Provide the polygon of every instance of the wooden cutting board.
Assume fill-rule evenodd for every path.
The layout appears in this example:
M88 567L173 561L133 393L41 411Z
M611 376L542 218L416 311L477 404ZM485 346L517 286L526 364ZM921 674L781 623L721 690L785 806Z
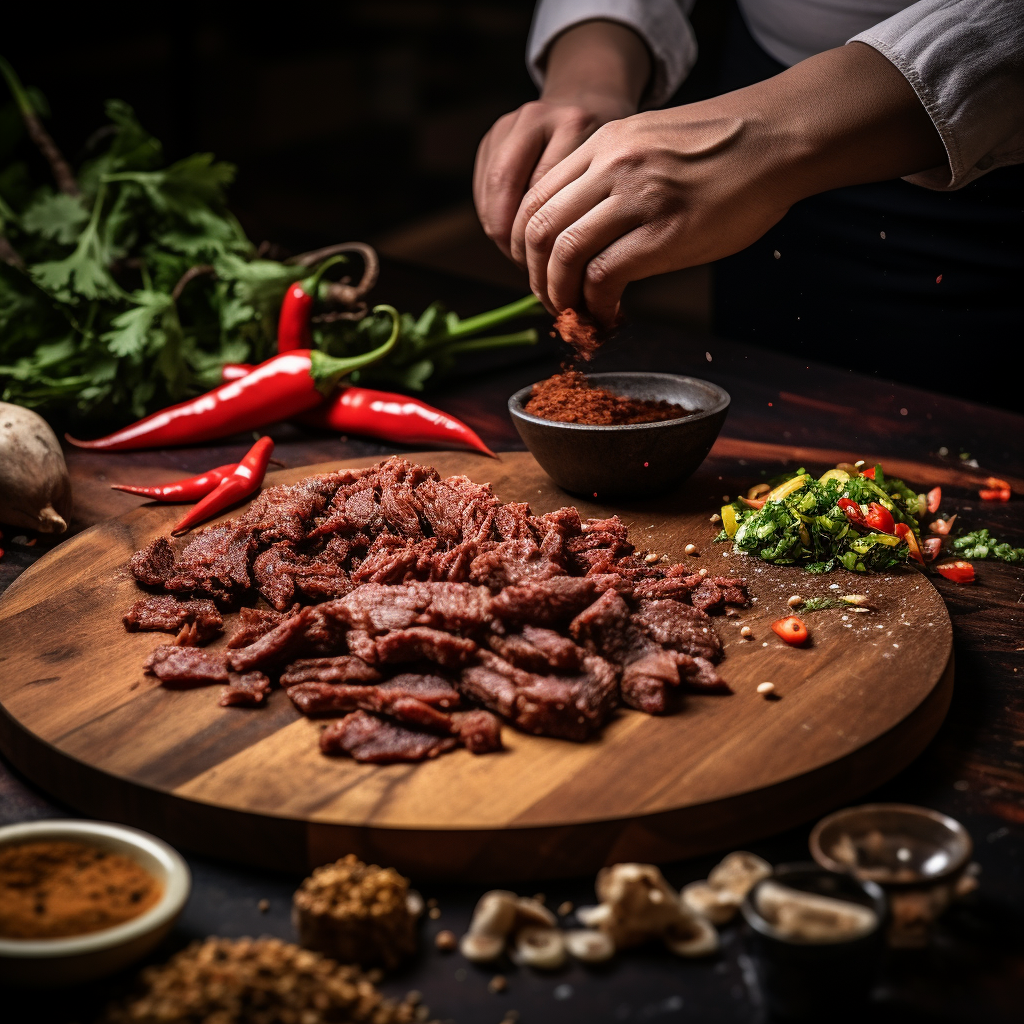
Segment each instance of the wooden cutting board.
M582 745L505 730L506 753L476 757L462 749L421 765L371 766L318 753L318 724L299 715L281 690L261 709L219 708L219 687L170 692L142 674L143 660L167 635L124 632L120 614L140 595L124 566L131 554L171 527L181 509L148 505L91 528L56 548L21 576L0 601L0 747L16 766L45 790L84 814L135 825L199 853L288 870L304 870L349 852L417 876L495 881L579 874L622 859L659 862L736 846L801 823L858 797L905 767L934 735L948 707L952 686L951 625L941 597L922 575L912 570L869 578L839 572L822 578L729 554L710 519L723 484L697 475L674 497L616 505L574 501L557 489L527 453L504 454L499 462L466 453L437 452L409 457L492 485L502 501L527 501L540 513L574 502L584 516L623 515L636 546L721 574L745 575L756 603L737 618L715 618L727 652L720 670L736 692L730 696L688 696L679 712L660 718L622 709L600 738ZM872 615L834 610L807 615L813 642L805 650L787 647L770 630L792 594L833 595L866 592L879 608ZM288 484L312 473L373 463L366 459L274 472L268 482ZM767 700L755 692L759 682L774 681L779 700ZM684 556L687 543L698 545L698 555Z

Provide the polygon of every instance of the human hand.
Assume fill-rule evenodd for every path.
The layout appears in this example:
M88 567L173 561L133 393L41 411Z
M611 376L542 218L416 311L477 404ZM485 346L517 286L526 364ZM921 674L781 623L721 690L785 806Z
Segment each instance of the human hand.
M722 258L750 245L782 217L795 201L828 189L914 173L941 164L945 154L937 132L909 83L883 55L859 42L819 54L758 85L688 106L639 114L604 125L529 190L516 216L511 233L511 256L529 271L531 287L553 314L569 307L584 309L607 326L615 321L623 291L629 281Z
M580 24L560 35L550 49L542 97L500 118L481 141L475 162L473 189L477 210L486 234L508 255L510 234L514 218L526 191L605 123L635 113L651 67L645 45L631 30L612 22L592 21Z

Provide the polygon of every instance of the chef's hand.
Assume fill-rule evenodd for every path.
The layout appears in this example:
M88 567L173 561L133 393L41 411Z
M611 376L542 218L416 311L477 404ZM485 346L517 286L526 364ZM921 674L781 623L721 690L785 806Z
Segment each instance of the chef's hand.
M487 235L509 256L511 227L526 190L606 123L635 113L650 73L650 60L645 45L635 33L621 25L600 20L581 23L559 36L550 47L542 96L499 119L483 139L477 152L473 188L478 215Z
M910 174L945 163L945 148L907 79L874 48L854 43L817 55L764 82L714 99L666 110L641 113L605 125L530 188L516 216L511 235L511 256L530 273L531 288L553 314L567 307L586 308L599 322L613 323L627 282L715 260L744 249L771 228L797 200L829 189Z

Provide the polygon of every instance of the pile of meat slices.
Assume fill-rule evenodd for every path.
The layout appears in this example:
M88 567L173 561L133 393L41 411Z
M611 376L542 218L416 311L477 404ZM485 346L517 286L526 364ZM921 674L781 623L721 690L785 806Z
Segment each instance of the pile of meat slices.
M123 617L127 629L175 632L175 643L154 649L145 670L169 688L225 683L221 705L262 706L276 682L303 714L333 718L321 734L321 750L370 762L419 761L462 745L476 754L500 750L502 721L529 733L580 741L595 735L621 703L654 715L666 712L681 689L729 693L714 666L723 651L709 614L749 603L743 579L718 578L638 557L619 518L582 521L575 507L535 516L527 504L500 504L489 488L460 475L441 479L434 469L394 457L371 468L341 471L262 491L243 515L198 532L178 551L163 537L132 557L129 569L142 588L160 593L138 601ZM236 611L238 622L224 650L202 647L223 629L222 611Z

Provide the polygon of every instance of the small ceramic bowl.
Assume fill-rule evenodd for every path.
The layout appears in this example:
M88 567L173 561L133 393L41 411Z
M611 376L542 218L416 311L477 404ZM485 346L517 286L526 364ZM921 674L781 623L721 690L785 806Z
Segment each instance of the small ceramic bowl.
M898 804L870 804L840 810L822 819L812 830L809 840L810 851L816 862L828 870L850 872L860 879L873 880L885 887L904 886L929 886L955 878L964 870L970 860L973 848L970 835L957 821L939 812L927 808Z
M869 1019L858 1014L875 982L881 959L888 908L884 891L873 882L861 882L850 875L827 872L814 863L777 865L773 875L753 886L740 908L748 930L747 939L755 955L756 970L770 1011L777 1017L790 1020L850 1019L847 1015L853 1013L856 1020ZM872 931L849 940L832 942L803 942L780 937L773 926L759 911L758 892L767 882L775 882L793 889L859 904L872 910L878 920Z
M146 833L119 825L83 820L49 820L0 827L0 846L15 843L58 840L86 843L130 857L162 883L164 892L156 905L137 917L113 927L79 936L45 939L16 939L0 937L0 983L45 986L77 984L112 974L138 960L154 948L169 932L184 907L191 885L190 871L179 854L164 842Z
M685 418L619 426L594 426L548 420L525 413L533 385L517 391L508 401L509 412L524 444L557 485L570 493L587 497L642 496L664 492L686 480L703 463L720 431L730 403L730 395L715 384L696 378L649 372L618 372L587 375L592 382L624 397L675 402L693 413Z

